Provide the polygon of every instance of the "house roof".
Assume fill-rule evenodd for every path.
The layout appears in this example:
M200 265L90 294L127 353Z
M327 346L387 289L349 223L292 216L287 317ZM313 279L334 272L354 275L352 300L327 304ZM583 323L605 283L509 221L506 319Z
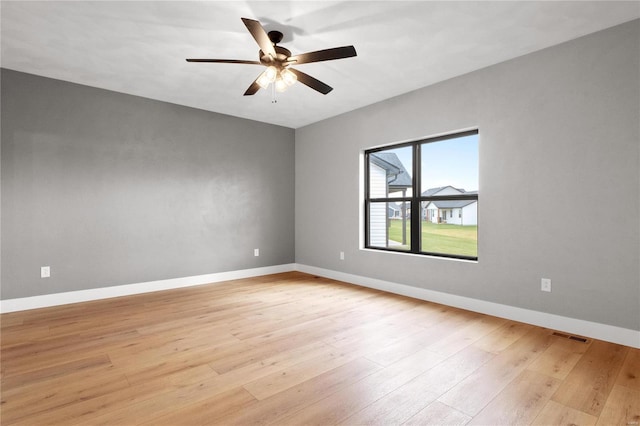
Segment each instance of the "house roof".
M408 188L412 187L412 178L396 154L389 152L377 152L371 154L370 157L373 162L388 171L388 174L395 176L395 179L390 180L388 185L390 189L393 188L397 189Z
M438 200L436 201L432 201L427 204L427 208L432 204L436 206L436 207L440 209L453 208L461 208L471 204L477 202L477 200Z
M464 189L460 188L456 188L450 185L446 185L448 186L437 187L428 189L427 190L422 192L422 196L431 196L436 194L447 188L451 188L461 193L472 194L477 193L477 191L472 191L466 192Z

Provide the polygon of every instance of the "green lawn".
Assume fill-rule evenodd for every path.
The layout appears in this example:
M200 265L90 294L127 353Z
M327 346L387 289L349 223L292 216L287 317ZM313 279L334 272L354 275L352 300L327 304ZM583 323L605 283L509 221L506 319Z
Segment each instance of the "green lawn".
M477 226L465 226L445 224L436 224L426 221L422 221L422 240L421 251L428 252L468 256L477 257ZM402 220L390 220L389 239L398 242L402 242ZM407 245L392 246L392 248L408 250L410 242L410 225L408 220L406 224Z

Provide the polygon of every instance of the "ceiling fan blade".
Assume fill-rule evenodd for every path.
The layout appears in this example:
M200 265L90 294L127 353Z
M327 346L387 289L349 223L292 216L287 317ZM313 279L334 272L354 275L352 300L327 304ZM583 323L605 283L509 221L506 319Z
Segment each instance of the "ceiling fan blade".
M317 62L339 59L357 56L354 46L345 46L334 48L321 50L292 56L287 59L288 62L293 62L297 65L298 64Z
M254 81L245 92L244 95L245 96L249 96L253 95L261 88L260 85L258 85L257 81Z
M288 70L294 73L297 77L298 81L319 92L325 95L332 91L333 88L322 82L307 74L292 68L288 68Z
M248 64L263 65L258 61L239 60L221 59L195 59L189 58L185 60L188 62L211 63L221 63L244 64Z
M253 37L256 41L263 53L270 56L274 59L276 56L276 52L270 39L266 32L262 26L259 21L254 20L246 18L241 18L243 22Z

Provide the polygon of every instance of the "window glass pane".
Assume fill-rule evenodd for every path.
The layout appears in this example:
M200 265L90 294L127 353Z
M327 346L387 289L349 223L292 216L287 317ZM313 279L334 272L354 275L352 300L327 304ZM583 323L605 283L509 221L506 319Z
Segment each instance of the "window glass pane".
M369 154L369 186L370 198L395 198L412 196L412 148L409 146L381 151Z
M439 200L422 202L421 213L421 251L428 253L448 254L462 256L477 257L477 216L478 200Z
M410 222L411 206L410 202L374 202L369 204L369 222L368 226L369 244L372 247L376 247L387 248L397 250L410 250Z
M478 134L448 139L435 142L421 144L421 190L423 196L442 195L455 195L461 193L477 193L479 187L478 182Z

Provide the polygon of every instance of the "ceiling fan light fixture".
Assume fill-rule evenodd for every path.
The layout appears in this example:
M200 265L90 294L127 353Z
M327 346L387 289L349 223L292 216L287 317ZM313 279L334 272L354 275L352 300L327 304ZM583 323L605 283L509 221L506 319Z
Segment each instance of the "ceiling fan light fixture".
M268 79L269 82L271 83L275 82L278 74L277 70L275 66L271 66L267 67L264 73Z
M290 86L294 84L297 80L297 76L291 71L285 68L280 73L281 78L287 86Z
M256 81L256 82L262 89L266 89L269 85L270 84L267 77L266 77L263 72L258 78Z
M278 78L275 83L275 87L276 91L281 93L287 90L288 86L282 78Z
M266 89L270 84L275 82L278 74L277 69L273 66L268 66L265 70L258 78L256 82L261 88Z

